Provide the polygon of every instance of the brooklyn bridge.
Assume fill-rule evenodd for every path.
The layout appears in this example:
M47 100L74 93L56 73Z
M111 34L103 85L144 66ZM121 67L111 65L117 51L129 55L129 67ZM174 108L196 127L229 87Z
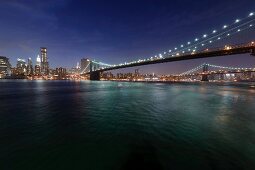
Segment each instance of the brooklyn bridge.
M90 74L90 80L100 80L100 76L102 72L108 71L126 68L148 65L179 61L197 59L207 58L214 57L221 57L230 55L249 54L255 56L255 41L245 42L244 43L242 39L238 39L238 43L228 44L222 45L225 40L238 35L246 33L246 30L254 30L255 22L255 14L251 12L248 16L241 19L237 19L232 23L224 26L217 30L213 30L207 34L203 34L199 37L187 42L177 46L160 54L150 57L143 59L139 59L134 61L119 63L121 64L108 64L100 62L93 60L89 60L89 64L86 69L82 70L82 74ZM202 80L203 81L208 81L207 74L204 74ZM204 65L204 72L208 71L207 69L208 65ZM214 47L218 44L222 44L220 47Z

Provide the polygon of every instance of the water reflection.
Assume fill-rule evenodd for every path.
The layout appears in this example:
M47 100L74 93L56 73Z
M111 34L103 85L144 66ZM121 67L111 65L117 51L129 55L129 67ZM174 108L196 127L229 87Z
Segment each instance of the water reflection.
M160 83L156 84L117 82L96 82L84 81L80 82L58 81L53 82L41 81L5 81L1 83L0 93L0 149L1 153L0 164L0 169L34 169L39 166L45 169L63 169L67 168L84 169L202 169L248 169L255 166L255 113L255 94L251 84L242 84L238 85L228 84L168 84Z

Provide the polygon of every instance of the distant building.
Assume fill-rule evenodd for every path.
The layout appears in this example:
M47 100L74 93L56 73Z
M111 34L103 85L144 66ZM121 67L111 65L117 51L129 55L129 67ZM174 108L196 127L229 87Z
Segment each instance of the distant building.
M8 58L3 56L0 56L0 78L3 78L7 76L8 75L10 75L11 71L11 65Z
M49 75L49 65L47 53L47 48L43 47L42 46L40 52L41 50L41 73L44 75Z
M54 79L66 79L67 75L67 71L66 68L65 68L59 67L61 68L56 68L54 77L56 78Z
M25 59L22 59L18 58L17 61L16 70L17 68L16 72L17 70L17 74L21 75L25 75L27 71L27 67Z
M36 61L36 65L41 66L41 60L40 55L38 55Z
M85 59L81 59L80 68L80 73L82 74L90 71L90 60L88 59L83 58Z
M32 59L30 58L28 59L27 68L27 75L33 75L33 70Z
M41 60L40 55L38 55L36 60L36 64L34 70L34 74L37 75L41 75Z

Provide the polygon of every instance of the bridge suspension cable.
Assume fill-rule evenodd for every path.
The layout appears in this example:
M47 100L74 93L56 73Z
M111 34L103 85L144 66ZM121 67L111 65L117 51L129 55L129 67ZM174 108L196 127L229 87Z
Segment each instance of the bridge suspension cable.
M226 69L233 70L252 70L255 68L242 68L238 67L238 68L236 67L232 67L220 66L208 64L207 65L214 68Z
M204 64L201 65L197 67L187 71L183 73L179 74L179 76L189 75L201 69L205 66L211 67L214 68L224 69L233 70L254 70L255 68L247 68L233 67L221 66L209 64L204 63Z
M92 61L92 63L97 64L103 66L111 67L113 65L107 64L102 62Z
M199 52L203 52L203 48L214 43L215 42L221 41L226 38L232 36L248 29L254 28L255 26L255 13L251 12L247 17L244 17L240 19L236 19L233 23L227 25L227 24L223 25L223 27L217 30L216 29L212 31L211 30L209 34L202 34L202 37L196 38L192 41L189 41L178 46L177 46L173 49L168 50L168 52L164 52L163 54L155 55L155 57L145 58L147 59L141 59L134 61L128 62L124 62L120 64L114 65L107 64L100 62L92 61L95 63L107 67L105 68L114 67L112 68L117 67L125 65L128 65L136 63L140 63L148 61L159 60L167 58L176 57L183 55L191 54Z
M205 65L207 64L201 64L203 65L201 65L197 67L187 71L183 73L179 74L179 76L187 75L197 71L203 68L204 66Z
M176 47L167 51L169 52L164 52L163 54L155 55L155 57L151 57L151 58L160 59L177 56L181 54L181 53L196 52L203 47L207 45L213 44L215 42L223 40L225 38L230 37L236 34L251 28L255 26L255 13L251 12L248 16L241 19L236 19L234 23L228 25L224 25L221 29L215 30L214 30L209 34L203 34L201 38L195 38L194 41L189 41L186 43L180 44L182 45L174 46ZM147 60L149 59L145 59L143 60Z
M170 56L171 58L171 55L175 55L178 53L183 53L191 51L194 52L198 50L200 48L213 43L217 41L219 41L227 37L233 36L234 35L238 33L248 29L254 27L255 15L253 12L246 17L242 19L238 19L233 23L229 25L224 25L219 31L215 30L214 30L209 34L204 34L203 33L202 38L196 38L194 39L194 43L191 41L187 42L187 46L185 42L185 45L176 46L174 49L169 50L168 52L164 52L164 55ZM159 56L162 56L162 54L159 54Z
M90 63L81 71L81 74L87 73L85 72L90 65Z

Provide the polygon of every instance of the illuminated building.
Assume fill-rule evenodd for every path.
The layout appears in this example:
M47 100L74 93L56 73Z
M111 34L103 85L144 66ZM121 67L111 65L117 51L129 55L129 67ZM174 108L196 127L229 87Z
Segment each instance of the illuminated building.
M16 66L17 70L16 70L18 75L25 75L26 73L27 67L25 59L22 59L18 58L17 61L17 65Z
M90 60L88 59L81 59L80 72L82 74L90 71Z
M35 69L34 70L34 74L39 75L41 74L41 59L39 55L38 54L36 61Z
M36 61L36 65L41 66L41 59L39 55L38 54Z
M66 79L67 75L67 71L66 68L65 68L59 67L61 68L55 68L57 69L53 72L55 72L54 75L55 79Z
M10 75L11 67L10 62L9 64L9 59L7 57L1 56L0 57L0 78L3 78L7 76L8 75Z
M33 70L32 59L30 58L28 59L27 70L27 75L33 75Z
M41 47L41 73L44 75L49 75L49 65L47 53L47 48L43 47Z

